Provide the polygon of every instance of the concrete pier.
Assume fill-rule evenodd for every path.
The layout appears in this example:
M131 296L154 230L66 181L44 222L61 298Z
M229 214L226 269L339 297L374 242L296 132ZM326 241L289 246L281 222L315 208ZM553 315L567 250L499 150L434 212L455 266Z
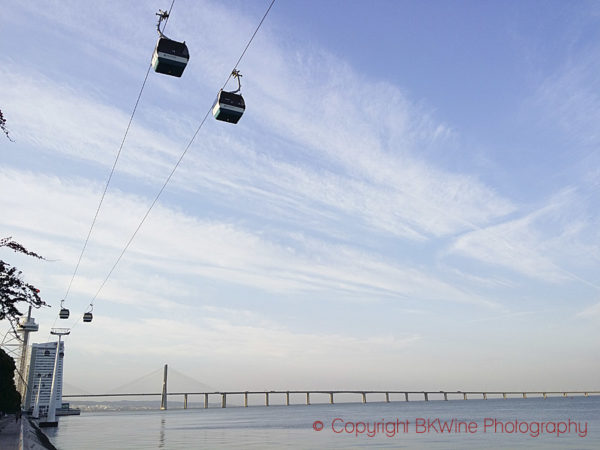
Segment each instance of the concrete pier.
M226 393L223 393L221 394L222 398L222 403L221 401L222 408L226 408Z
M409 401L408 392L404 392L405 397L405 401L407 402Z
M443 393L444 397L444 400L447 401L448 401L447 392L445 392Z
M204 407L205 409L208 408L208 395L206 392L204 395Z
M187 409L188 407L188 394L184 394L184 409Z
M290 404L290 394L288 390L286 393L286 406L289 406Z
M333 404L334 404L334 397L333 392L330 392L329 395L330 402L328 403Z
M527 397L526 393L524 392L522 395L525 400Z
M483 399L486 400L487 400L487 393L483 393Z
M424 399L425 401L429 401L428 397L428 393L426 392L424 392Z
M248 391L247 391L245 392L244 393L244 407L248 407Z
M265 392L265 406L269 407L269 392Z
M387 391L385 394L386 403L389 403L390 402L389 398L389 394Z
M463 394L463 399L466 400L467 400L467 394L465 391Z
M308 391L306 394L306 405L310 405L310 394Z
M543 394L543 398L546 399L547 399L547 394L545 391Z
M502 393L503 397L503 399L507 399L507 394L506 393Z
M362 402L364 403L368 402L366 400L366 393L364 392L360 393L362 394Z

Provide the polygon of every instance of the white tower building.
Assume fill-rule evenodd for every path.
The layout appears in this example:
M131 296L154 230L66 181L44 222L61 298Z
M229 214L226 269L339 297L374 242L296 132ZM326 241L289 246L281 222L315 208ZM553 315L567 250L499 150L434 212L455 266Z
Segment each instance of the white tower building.
M53 374L55 361L57 342L49 342L45 343L33 344L31 348L31 356L29 369L28 384L29 388L24 403L24 409L30 411L34 408L39 390L39 411L40 415L46 415L50 401ZM59 359L58 361L55 400L54 404L60 408L62 401L63 369L64 342L60 342Z

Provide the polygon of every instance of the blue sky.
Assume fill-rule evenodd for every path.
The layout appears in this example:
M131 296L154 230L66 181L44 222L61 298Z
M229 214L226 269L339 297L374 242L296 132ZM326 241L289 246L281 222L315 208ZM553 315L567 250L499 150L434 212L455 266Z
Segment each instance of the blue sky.
M476 389L597 389L600 308L599 159L598 155L600 10L595 2L363 2L278 0L239 67L247 112L237 126L208 119L155 208L95 303L93 324L77 324L66 342L65 382L89 391L106 390L167 364L218 389L307 388ZM15 142L0 141L0 236L10 236L52 261L42 263L1 251L37 285L52 308L36 311L42 342L53 324L123 135L156 41L155 12L170 5L157 2L67 2L9 2L4 9L0 43L1 108ZM151 72L97 223L66 304L76 317L83 312L193 134L268 6L267 2L176 1L166 35L187 42L192 57L181 80Z

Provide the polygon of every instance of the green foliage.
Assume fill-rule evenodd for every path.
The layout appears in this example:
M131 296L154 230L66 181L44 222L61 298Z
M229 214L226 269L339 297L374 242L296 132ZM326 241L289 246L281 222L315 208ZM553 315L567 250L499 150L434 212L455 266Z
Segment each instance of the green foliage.
M14 373L16 366L14 360L4 350L0 349L0 411L7 413L15 413L20 410L21 400L21 394L17 391L14 380Z
M6 120L3 115L1 109L0 112L0 131L1 129L9 140L13 141L10 136L8 131L6 127Z
M0 320L8 319L14 327L19 317L24 314L17 308L19 303L32 306L36 308L47 305L41 298L39 294L39 289L23 280L21 271L0 259ZM11 249L16 252L21 253L40 259L45 259L41 256L28 250L20 244L9 238L0 239L0 247L6 247Z

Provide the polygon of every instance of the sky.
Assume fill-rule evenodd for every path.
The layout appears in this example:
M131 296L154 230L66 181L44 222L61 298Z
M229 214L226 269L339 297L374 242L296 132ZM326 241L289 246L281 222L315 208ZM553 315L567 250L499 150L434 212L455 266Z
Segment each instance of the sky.
M108 391L156 371L166 365L217 390L292 389L489 390L598 390L600 338L600 134L600 6L593 1L405 1L277 0L240 64L246 111L237 126L210 117L193 137L270 3L266 1L175 0L165 34L188 45L191 58L181 79L150 72L103 203L69 295L65 295L148 68L157 37L155 13L171 2L7 1L0 26L0 106L13 141L0 139L0 237L10 237L48 259L44 262L0 248L0 258L18 267L50 306L33 312L40 327L32 342L47 342L51 327L73 327L65 342L65 393ZM125 254L94 301L92 324L80 319L186 147L186 154ZM68 321L57 319L61 298L72 313Z

